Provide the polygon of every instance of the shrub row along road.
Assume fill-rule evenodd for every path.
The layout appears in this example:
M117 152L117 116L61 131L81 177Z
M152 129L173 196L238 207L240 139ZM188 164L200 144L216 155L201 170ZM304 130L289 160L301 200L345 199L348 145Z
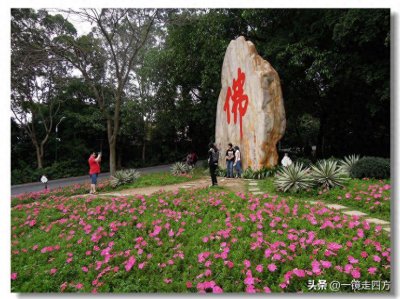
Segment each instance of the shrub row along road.
M58 187L62 187L76 184L80 184L89 182L89 174L84 176L66 178L54 180L49 180L48 184L48 188L53 189ZM44 184L40 182L35 182L37 183L32 183L16 185L11 186L11 196L15 196L22 193L39 191L44 189ZM162 165L137 169L142 173L165 172L169 171L172 164L168 164L166 165ZM99 179L109 178L110 173L102 173L99 175Z

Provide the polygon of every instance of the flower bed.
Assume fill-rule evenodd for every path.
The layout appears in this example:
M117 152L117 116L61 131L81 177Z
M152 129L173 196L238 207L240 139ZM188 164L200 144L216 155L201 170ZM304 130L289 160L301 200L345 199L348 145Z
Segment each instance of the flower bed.
M352 179L342 188L333 188L325 191L319 190L302 191L296 194L287 194L280 192L276 192L272 182L273 178L268 178L257 183L263 192L269 192L278 194L281 196L286 196L295 198L298 200L321 200L330 203L334 203L346 206L366 213L372 217L390 221L390 201L391 189L390 180L356 179Z
M159 193L150 197L143 196L106 199L100 198L71 198L54 196L46 200L18 204L12 208L11 269L12 292L215 292L302 292L331 291L310 289L310 282L322 280L349 283L353 281L390 281L390 240L380 226L370 225L356 217L350 217L328 209L322 205L314 206L275 196L254 197L249 194L233 194L218 190L210 191L206 189L198 191L183 191L179 193ZM341 291L351 292L351 287L344 287Z

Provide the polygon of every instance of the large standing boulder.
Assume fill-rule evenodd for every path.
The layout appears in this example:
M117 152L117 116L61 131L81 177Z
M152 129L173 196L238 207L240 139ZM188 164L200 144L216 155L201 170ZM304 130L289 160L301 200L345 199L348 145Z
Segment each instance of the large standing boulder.
M242 165L243 169L250 167L255 170L264 167L274 167L278 162L277 143L284 134L286 126L285 112L279 76L273 67L258 54L253 43L241 36L230 42L225 55L222 70L221 80L222 88L218 99L216 119L216 142L221 154L219 166L225 168L225 152L229 142L240 147L242 154Z

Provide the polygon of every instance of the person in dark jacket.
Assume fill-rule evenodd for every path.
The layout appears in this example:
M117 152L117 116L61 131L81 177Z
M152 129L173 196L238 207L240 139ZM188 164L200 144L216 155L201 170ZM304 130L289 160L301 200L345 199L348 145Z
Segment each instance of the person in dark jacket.
M216 170L218 166L219 151L215 143L210 143L209 146L208 157L208 161L210 172L210 174L212 182L212 186L218 186L216 174Z

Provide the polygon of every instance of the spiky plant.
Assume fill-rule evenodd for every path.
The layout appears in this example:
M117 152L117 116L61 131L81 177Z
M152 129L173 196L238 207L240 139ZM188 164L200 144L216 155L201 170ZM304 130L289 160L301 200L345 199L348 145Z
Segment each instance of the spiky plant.
M355 164L360 158L360 156L355 154L348 156L344 157L344 159L339 162L339 168L343 174L347 175L345 176L350 176L351 169L352 169Z
M135 169L128 169L124 170L120 170L115 172L114 176L111 176L111 183L110 181L111 186L115 188L115 187L126 184L131 183L132 183L140 177L140 173Z
M187 164L185 163L179 162L177 162L171 166L171 174L174 175L181 175L189 173L191 170Z
M343 175L343 174L337 165L338 164L336 161L328 160L321 160L315 165L311 165L311 176L317 185L322 187L324 189L329 189L333 187L339 186L343 186L347 179Z
M305 190L311 188L313 185L313 181L309 173L309 169L304 167L302 163L294 163L287 167L283 167L276 173L274 183L275 187L280 191L287 192L297 192L301 190Z

